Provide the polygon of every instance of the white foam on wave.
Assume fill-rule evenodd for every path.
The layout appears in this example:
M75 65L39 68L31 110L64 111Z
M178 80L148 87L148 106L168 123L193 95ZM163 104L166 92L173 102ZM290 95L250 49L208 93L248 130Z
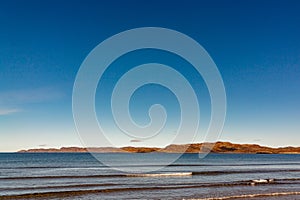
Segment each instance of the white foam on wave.
M192 174L192 172L176 172L178 173L174 172L176 173L164 173L148 174L126 174L126 176L131 177L160 177L175 176L191 176Z
M269 183L274 182L274 179L255 179L257 180L252 180L252 182L257 183Z
M241 198L241 199L245 198L249 199L248 198L262 197L279 196L296 195L300 195L300 191L295 191L297 192L282 192L270 193L254 194L247 194L243 195L229 196L220 197L204 198L199 198L197 199L193 198L188 200L224 200L233 199L237 199Z
M256 180L252 180L250 184L254 186L254 185L258 184L262 184L273 183L274 181L274 179L254 179Z

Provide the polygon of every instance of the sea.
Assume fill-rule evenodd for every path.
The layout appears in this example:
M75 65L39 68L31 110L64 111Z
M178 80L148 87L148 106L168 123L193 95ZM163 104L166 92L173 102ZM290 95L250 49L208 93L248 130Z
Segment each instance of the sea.
M293 200L300 199L300 154L209 154L201 160L198 154L186 154L180 155L164 153L100 153L92 155L88 153L0 153L0 199L79 199L84 200L93 199L193 199L213 200L241 199L268 199ZM173 156L179 156L178 160L165 166L156 161L167 160ZM114 163L109 166L102 163ZM143 160L143 162L136 162L136 160Z

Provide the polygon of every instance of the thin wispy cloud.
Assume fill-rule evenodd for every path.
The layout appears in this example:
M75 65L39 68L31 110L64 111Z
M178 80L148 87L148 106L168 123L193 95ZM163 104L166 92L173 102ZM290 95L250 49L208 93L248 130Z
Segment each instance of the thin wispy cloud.
M8 91L0 92L0 105L18 105L31 103L35 103L51 101L59 99L63 97L64 95L60 90L53 88L47 87L43 87L45 88L26 89L20 90L12 90Z
M254 139L253 142L261 142L263 140L259 139Z
M132 139L134 140L130 140L130 142L135 143L141 142L143 141L136 139Z
M30 89L15 90L11 90L0 92L0 116L9 115L23 111L24 106L29 105L27 104L42 103L49 102L58 100L64 97L64 93L57 89L49 87L44 87L40 88Z
M9 115L15 113L21 112L23 110L17 109L1 109L0 107L0 116Z

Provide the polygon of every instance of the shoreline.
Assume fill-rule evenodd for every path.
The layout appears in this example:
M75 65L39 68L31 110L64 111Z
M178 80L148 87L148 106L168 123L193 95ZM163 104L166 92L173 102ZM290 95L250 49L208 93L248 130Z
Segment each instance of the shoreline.
M77 154L75 153L88 154L94 153L101 154L108 154L106 153L113 154L142 154L147 153L166 154L179 154L183 152L144 152L143 153L139 152L88 152L90 151L84 152L65 152L61 151L55 152L50 152L44 151L42 152L0 152L0 154L5 154L5 153L9 154L13 153L18 154L32 154L36 153L47 154L63 154L68 153L73 154L71 153ZM208 154L217 154L221 155L232 154L248 154L257 155L259 154L264 155L300 155L300 153L296 152L280 153L244 153L226 152L211 152ZM184 154L200 154L202 153L196 152L184 152Z

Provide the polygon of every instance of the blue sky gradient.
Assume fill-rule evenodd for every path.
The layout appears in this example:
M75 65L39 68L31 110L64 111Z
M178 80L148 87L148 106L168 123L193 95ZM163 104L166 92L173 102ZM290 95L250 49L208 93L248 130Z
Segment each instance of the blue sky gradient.
M223 78L227 93L228 107L225 127L220 139L240 143L255 143L272 146L300 145L300 13L300 2L296 0L282 1L235 0L225 1L139 1L135 0L123 1L72 1L68 2L54 1L13 1L0 1L0 152L39 147L81 146L72 117L72 89L76 74L83 60L94 47L107 38L122 31L134 28L152 26L170 28L181 32L193 38L203 46L214 60ZM132 115L141 123L147 122L144 104L156 102L167 103L172 123L176 125L176 101L170 93L162 88L153 86L143 88L134 95L132 102ZM150 52L151 56L147 57L141 52L136 52L121 62L129 68L132 63L146 62L154 57L176 68L176 63L185 64L160 52ZM202 93L196 94L203 99L204 106L200 105L204 123L208 122L209 106L204 84L199 82ZM197 85L199 78L185 66L181 72ZM122 72L114 69L112 74L107 73L106 84L111 85ZM101 102L101 97L97 92L97 111L106 108ZM123 145L139 145L125 140ZM132 59L135 55L139 59ZM151 96L151 92L158 95Z

